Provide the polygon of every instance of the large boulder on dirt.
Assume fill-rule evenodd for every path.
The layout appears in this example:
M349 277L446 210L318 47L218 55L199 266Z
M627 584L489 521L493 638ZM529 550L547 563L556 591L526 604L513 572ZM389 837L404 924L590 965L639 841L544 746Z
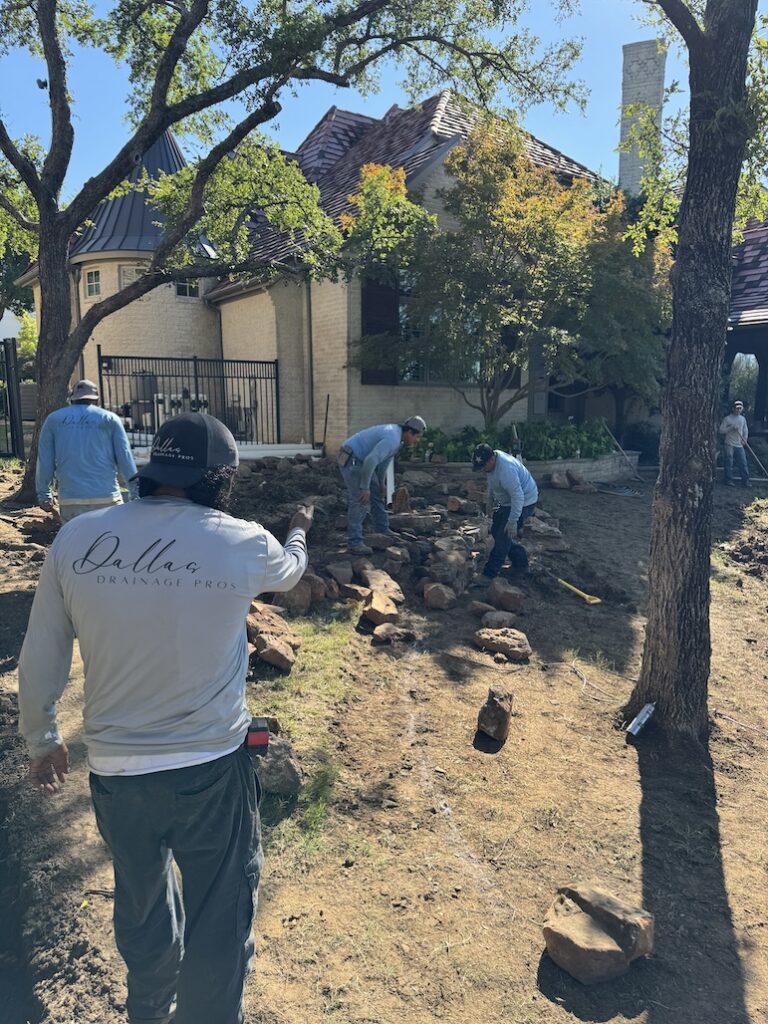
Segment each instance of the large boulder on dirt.
M440 514L429 512L412 512L390 516L390 525L393 530L398 531L403 530L419 535L425 535L434 533L440 525Z
M380 569L371 568L361 571L360 576L366 586L373 590L385 595L391 600L397 604L402 604L406 601L402 590L397 582L387 573Z
M295 654L289 643L284 639L269 633L261 633L256 637L254 645L256 652L261 660L286 672L290 672L295 661Z
M550 487L557 489L570 489L570 482L565 472L555 471L550 475Z
M287 609L291 614L299 616L307 615L310 610L312 602L312 588L309 582L302 579L289 591L274 594L274 603Z
M428 609L435 610L446 610L451 608L456 604L457 596L455 592L451 587L441 583L435 582L429 582L424 586L423 595L425 605Z
M490 687L486 702L479 710L477 730L501 742L505 741L508 736L511 718L513 701L513 694L508 690L502 687Z
M474 635L473 639L476 646L480 649L503 654L512 662L526 662L533 653L527 638L523 632L508 627L506 628L494 629L480 628Z
M365 601L371 593L370 588L365 587L350 583L339 584L339 589L340 597L357 601Z
M583 984L592 984L608 980L624 973L634 959L652 952L654 940L654 923L652 915L642 908L619 899L608 892L593 886L579 884L561 887L545 918L543 929L547 951L552 960Z
M339 585L352 583L353 577L353 568L351 563L347 561L332 562L326 566L326 570L331 577L336 580Z
M374 589L366 599L363 605L362 616L377 625L385 623L394 623L398 617L398 609L394 602L386 595Z
M327 589L325 581L314 573L306 572L302 578L306 582L310 585L312 604L324 600L327 595Z
M485 613L482 617L481 622L481 627L489 629L498 629L515 626L516 621L516 614L513 612L498 610L494 609Z
M524 592L501 578L494 578L489 586L486 597L487 601L496 608L505 611L517 612L522 609L525 598Z
M484 602L473 600L469 604L467 609L472 616L482 619L487 613L497 610L493 606Z
M391 623L387 622L375 627L372 636L372 643L375 645L384 645L396 642L412 642L416 639L413 631L399 627Z
M528 519L524 525L524 533L538 539L558 537L562 537L562 533L558 526L551 521L547 521L536 516Z
M289 741L280 736L274 737L270 736L269 746L266 756L258 759L256 769L264 792L284 797L292 797L299 792L303 784L303 773L296 759L293 748Z

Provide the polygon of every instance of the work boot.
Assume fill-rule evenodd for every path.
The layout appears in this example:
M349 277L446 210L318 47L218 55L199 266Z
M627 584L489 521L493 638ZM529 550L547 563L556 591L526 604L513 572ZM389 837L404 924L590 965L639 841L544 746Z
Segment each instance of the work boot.
M348 545L347 550L349 554L364 556L373 554L373 549L365 544L363 543L352 545Z
M730 487L735 487L735 483L733 481L729 480L725 482L725 486Z

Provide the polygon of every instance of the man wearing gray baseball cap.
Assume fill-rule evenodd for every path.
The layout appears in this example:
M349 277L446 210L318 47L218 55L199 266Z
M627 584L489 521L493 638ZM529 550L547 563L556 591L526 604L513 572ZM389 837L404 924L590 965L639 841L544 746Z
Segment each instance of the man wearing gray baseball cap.
M46 418L39 437L36 473L36 488L38 503L44 510L58 513L64 522L84 513L123 502L117 476L119 472L132 498L137 497L136 468L123 424L114 413L98 406L99 392L95 383L85 379L77 382L72 389L69 405L52 413ZM55 475L57 483L58 509L50 487Z
M235 518L225 512L238 466L238 447L226 426L212 416L189 412L167 420L155 436L149 463L139 473L139 500L76 518L61 529L43 566L19 663L20 729L30 750L30 781L44 796L59 792L69 771L67 748L57 726L56 704L67 685L74 635L78 638L85 669L84 735L90 770L90 786L98 827L115 860L114 926L117 945L128 967L128 1021L165 1024L239 1024L243 1021L242 990L254 949L251 928L262 861L258 807L259 784L244 744L251 718L244 691L249 657L245 620L255 595L292 589L306 570L311 508L296 511L284 547L263 526Z
M393 540L401 539L390 530L386 502L386 469L402 444L415 445L422 437L427 426L421 416L411 416L401 425L393 423L369 427L349 437L341 446L337 460L346 489L348 510L347 518L348 552L360 555L372 554L372 549L363 542L363 522L370 511L375 531L392 536Z

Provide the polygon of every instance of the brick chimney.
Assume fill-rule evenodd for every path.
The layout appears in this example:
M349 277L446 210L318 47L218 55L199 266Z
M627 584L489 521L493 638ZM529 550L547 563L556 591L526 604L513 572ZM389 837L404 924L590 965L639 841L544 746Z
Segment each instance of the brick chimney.
M621 141L625 140L634 119L626 118L623 113L627 106L643 102L657 109L660 123L663 100L666 53L655 39L623 45L623 53ZM643 163L634 147L629 151L621 151L619 158L619 187L629 195L639 195L641 178L644 172Z

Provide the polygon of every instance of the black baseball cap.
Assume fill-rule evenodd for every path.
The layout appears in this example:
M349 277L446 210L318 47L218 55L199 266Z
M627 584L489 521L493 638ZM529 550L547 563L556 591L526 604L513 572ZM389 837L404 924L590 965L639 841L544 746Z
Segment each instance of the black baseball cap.
M472 466L473 472L481 470L494 456L494 451L489 444L481 443L476 446L472 455Z
M234 437L225 425L215 417L203 413L191 412L181 414L165 421L154 437L149 462L137 472L139 477L172 487L184 488L197 483L208 470L221 466L238 467L239 455Z

